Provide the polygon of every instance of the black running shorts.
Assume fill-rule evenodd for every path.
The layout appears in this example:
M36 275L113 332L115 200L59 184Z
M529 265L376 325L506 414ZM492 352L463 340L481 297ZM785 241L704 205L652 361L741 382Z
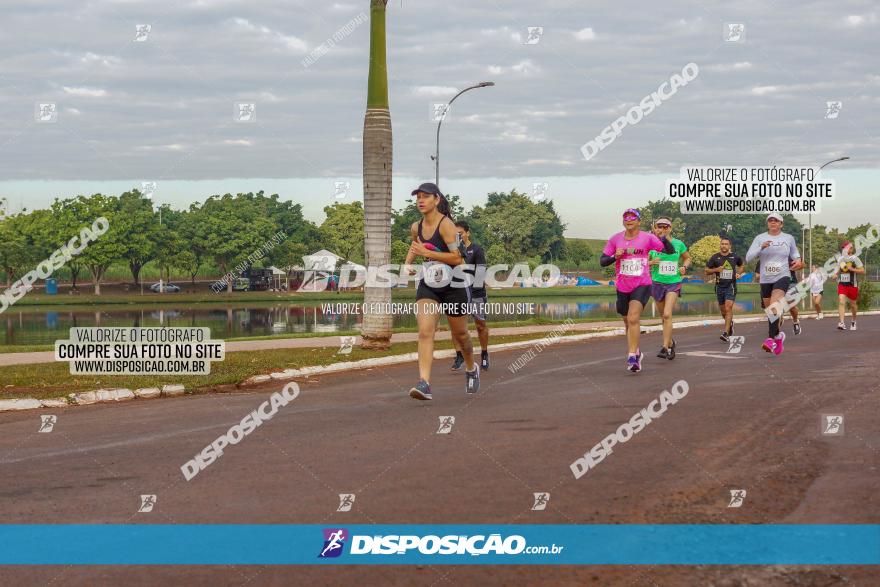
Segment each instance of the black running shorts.
M633 291L624 293L619 291L617 293L617 300L616 305L617 313L623 316L627 315L630 301L637 301L641 303L643 307L646 306L651 294L651 285L643 285L635 288Z
M417 289L416 300L426 299L430 299L435 301L442 306L443 312L448 316L456 317L466 315L470 301L467 287L456 287L448 286L436 288L430 287L424 284L424 282L419 282Z
M785 276L779 278L775 283L764 283L760 284L761 294L761 298L770 298L773 290L778 289L786 293L789 289L791 284L791 280L789 276Z

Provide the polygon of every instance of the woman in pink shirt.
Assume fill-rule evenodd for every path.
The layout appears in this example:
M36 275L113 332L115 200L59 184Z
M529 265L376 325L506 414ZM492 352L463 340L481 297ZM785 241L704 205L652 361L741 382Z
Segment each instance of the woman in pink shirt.
M623 214L623 225L625 230L612 236L604 247L600 262L603 267L615 264L615 278L617 293L617 311L623 318L627 336L628 352L626 368L632 372L640 372L642 355L639 348L640 322L641 314L650 296L652 281L648 263L649 252L653 250L670 254L675 252L673 245L666 237L659 238L650 232L640 231L640 212L635 209L627 209Z

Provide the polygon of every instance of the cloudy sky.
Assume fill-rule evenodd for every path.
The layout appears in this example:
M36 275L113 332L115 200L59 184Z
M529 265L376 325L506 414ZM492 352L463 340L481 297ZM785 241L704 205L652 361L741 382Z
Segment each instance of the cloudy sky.
M620 208L660 197L664 180L686 165L816 165L845 154L853 159L826 170L838 183L839 198L816 221L844 227L880 217L878 190L880 107L880 9L875 1L803 2L616 1L610 2L495 0L390 0L387 17L390 97L394 134L394 206L402 206L412 186L433 177L434 124L430 119L432 104L446 102L461 88L488 79L497 85L462 95L443 125L441 184L446 191L460 194L467 204L481 203L488 191L531 190L533 182L546 182L572 236L601 237L618 223ZM180 206L215 193L263 189L304 204L308 216L320 222L322 207L334 201L334 181L350 181L349 199L360 199L361 139L367 79L369 0L341 3L256 0L124 0L84 1L7 0L0 42L0 97L6 114L0 121L0 196L8 197L11 209L45 206L55 197L95 192L117 193L146 181L157 181L156 200ZM699 66L699 76L588 162L579 148L691 61ZM255 103L254 121L236 121L236 103ZM38 121L35 112L45 103L55 104L54 122ZM729 22L745 25L739 41L724 40ZM829 100L843 104L836 118L826 118ZM537 42L529 42L528 27L543 27ZM140 23L152 27L142 41L135 38Z

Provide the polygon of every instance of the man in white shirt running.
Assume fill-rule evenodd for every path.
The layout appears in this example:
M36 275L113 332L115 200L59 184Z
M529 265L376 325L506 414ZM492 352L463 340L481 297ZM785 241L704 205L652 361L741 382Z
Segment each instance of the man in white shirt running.
M769 309L778 302L784 305L783 299L791 284L791 272L803 268L803 263L794 238L789 234L782 232L783 218L780 214L774 212L767 216L768 231L756 236L746 255L746 264L760 257L760 277L761 297L765 307ZM769 327L769 335L762 345L764 351L778 355L782 354L785 335L780 329L781 314L772 318L768 317Z

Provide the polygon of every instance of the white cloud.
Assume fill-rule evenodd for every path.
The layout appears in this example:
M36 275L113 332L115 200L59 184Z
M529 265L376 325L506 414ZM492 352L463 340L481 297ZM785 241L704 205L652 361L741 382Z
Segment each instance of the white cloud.
M64 92L71 95L85 97L103 97L107 95L106 89L97 89L82 87L73 87L63 86Z
M106 55L101 55L91 52L87 52L80 57L80 61L85 64L99 63L105 67L109 67L120 64L123 61L118 57Z
M573 162L569 160L559 159L539 159L529 159L524 162L525 165L557 165L566 166L573 165Z
M530 133L528 127L517 122L508 122L504 125L508 128L499 135L504 139L518 143L532 142L531 143L545 142L545 140Z
M260 92L257 96L257 102L272 103L281 102L282 98L271 92L267 92L263 91L265 92Z
M538 110L536 111L524 111L522 115L538 118L557 118L566 117L570 115L570 113L562 110Z
M253 141L245 139L228 139L221 142L225 145L242 146L251 146L255 143Z
M597 37L591 27L586 27L574 33L575 38L580 41L588 41L593 40Z
M535 64L532 60L526 59L514 65L509 68L514 72L519 73L525 75L530 75L536 73L540 71L540 67Z
M847 24L851 26L859 26L865 22L865 17L860 15L849 15L846 19Z
M541 68L530 59L525 59L513 65L506 67L495 65L488 66L487 70L489 74L496 75L501 75L507 73L512 73L527 76L540 72Z
M710 71L722 72L735 71L743 71L752 68L752 64L746 60L742 62L728 63L709 65L704 68Z
M769 85L767 86L757 86L752 88L750 92L752 95L761 96L779 92L781 87Z
M877 14L873 13L865 15L848 15L845 20L846 25L852 27L859 27L868 23L873 24L877 22L878 20Z
M295 52L304 54L308 52L307 44L301 39L292 35L286 35L263 25L257 25L244 18L237 17L230 20L233 26L242 31L252 33L272 40Z
M137 147L137 150L144 151L170 151L175 152L184 150L185 146L181 144L177 143L170 143L172 144L158 145L144 145Z
M433 97L450 97L458 91L456 88L448 86L418 86L413 89L413 93L420 96Z

